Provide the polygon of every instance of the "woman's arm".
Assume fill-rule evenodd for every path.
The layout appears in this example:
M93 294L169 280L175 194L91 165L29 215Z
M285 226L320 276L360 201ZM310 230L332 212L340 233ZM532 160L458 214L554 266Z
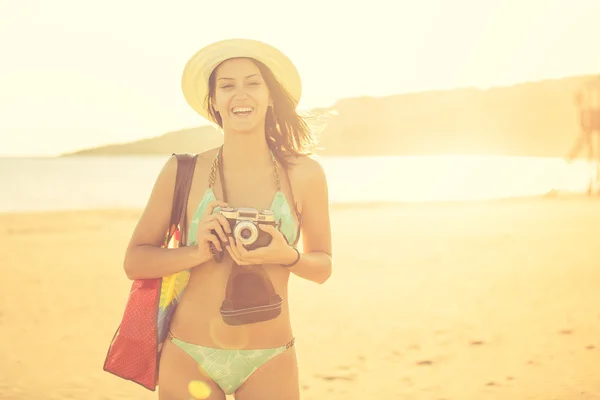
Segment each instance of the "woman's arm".
M315 160L308 157L302 160L302 165L299 165L296 182L300 183L302 204L302 225L303 251L298 262L290 268L291 272L298 276L321 284L327 281L332 272L332 251L328 188L326 177L322 166Z
M211 259L211 255L199 250L198 246L183 247L174 249L161 248L170 221L177 166L177 158L173 155L165 164L156 181L147 204L133 233L126 251L124 262L124 270L129 279L147 279L163 277L197 266Z

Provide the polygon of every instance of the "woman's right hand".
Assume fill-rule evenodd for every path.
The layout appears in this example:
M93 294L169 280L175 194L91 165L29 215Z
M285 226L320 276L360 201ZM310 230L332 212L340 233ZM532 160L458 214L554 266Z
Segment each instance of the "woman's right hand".
M227 207L227 204L221 201L215 201L208 204L205 211L198 224L197 231L197 244L199 252L204 255L212 255L210 247L211 242L217 251L222 252L223 248L222 243L227 243L228 241L227 237L231 232L230 226L228 220L220 213L214 213L214 209L217 207Z

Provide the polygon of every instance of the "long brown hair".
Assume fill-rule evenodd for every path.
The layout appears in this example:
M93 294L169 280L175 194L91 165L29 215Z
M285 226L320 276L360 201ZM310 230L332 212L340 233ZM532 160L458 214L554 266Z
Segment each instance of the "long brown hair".
M254 59L250 59L259 69L268 87L273 104L267 111L265 123L265 135L268 145L281 164L286 167L290 165L289 156L297 156L310 155L317 141L315 136L303 117L296 112L294 100L276 78L269 68L262 63ZM222 119L219 113L214 111L212 104L216 88L215 68L209 78L209 92L206 100L209 115L213 121L223 128Z

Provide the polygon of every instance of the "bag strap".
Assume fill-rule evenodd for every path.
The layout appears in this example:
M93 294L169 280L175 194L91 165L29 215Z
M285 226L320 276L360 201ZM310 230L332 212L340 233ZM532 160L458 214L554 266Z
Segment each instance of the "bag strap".
M187 234L187 222L186 213L190 189L193 178L197 158L197 154L193 155L184 153L180 154L172 153L177 159L177 172L169 227L179 226L180 235L179 236L179 246L186 244Z

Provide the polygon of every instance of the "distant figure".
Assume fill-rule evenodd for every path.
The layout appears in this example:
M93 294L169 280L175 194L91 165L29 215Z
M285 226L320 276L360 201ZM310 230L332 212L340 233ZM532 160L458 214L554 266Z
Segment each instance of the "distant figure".
M575 103L579 111L580 135L566 158L569 163L577 156L583 146L587 148L587 157L590 167L590 180L588 188L588 195L600 190L600 74L597 77L584 83L580 89L575 94Z

